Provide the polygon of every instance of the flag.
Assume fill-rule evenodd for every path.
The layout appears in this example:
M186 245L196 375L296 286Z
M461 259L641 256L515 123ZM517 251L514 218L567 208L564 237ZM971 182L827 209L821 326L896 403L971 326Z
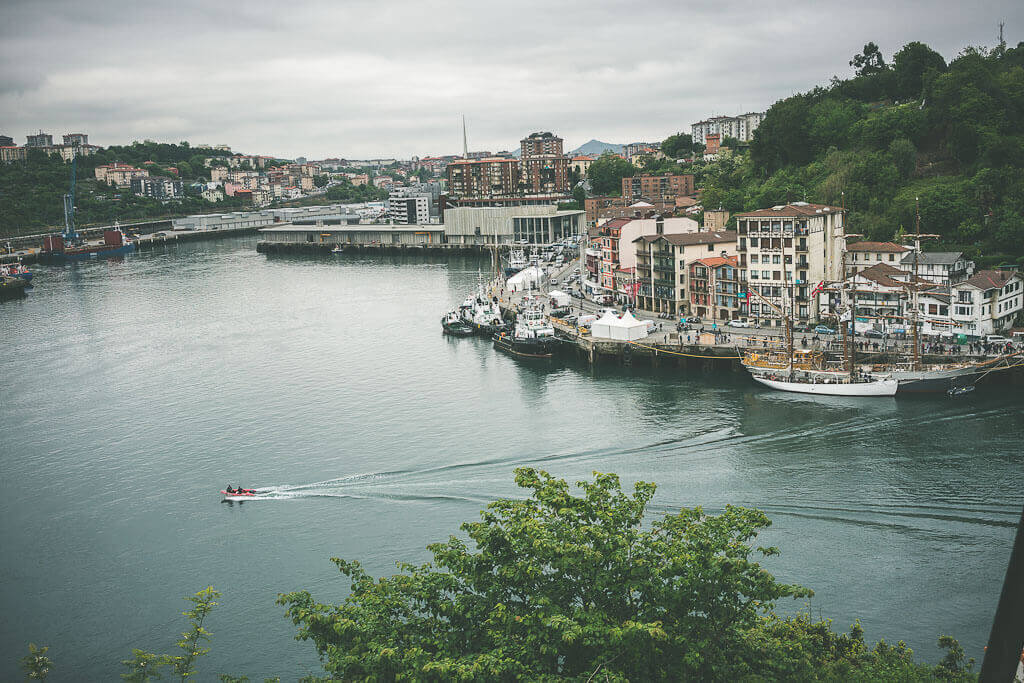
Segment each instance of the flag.
M816 296L824 290L825 282L821 281L813 290L811 294L812 297Z

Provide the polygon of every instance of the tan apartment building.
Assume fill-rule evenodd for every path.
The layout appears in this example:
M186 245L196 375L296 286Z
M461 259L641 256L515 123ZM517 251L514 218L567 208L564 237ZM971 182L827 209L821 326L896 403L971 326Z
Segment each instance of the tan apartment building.
M693 315L689 300L689 264L698 260L716 256L725 257L737 255L737 233L732 231L717 231L670 234L648 234L635 238L632 243L636 262L636 275L638 284L637 303L639 308L678 315Z
M860 241L847 244L847 251L844 276L849 276L881 263L898 269L903 255L912 250L908 247L891 242Z
M836 282L841 279L842 255L845 248L845 209L829 206L799 202L737 214L737 251L739 258L740 282L760 295L748 296L750 318L764 326L782 326L782 319L772 306L791 312L793 320L803 323L817 320L832 309L827 293L812 294L819 282Z
M690 314L703 318L711 318L717 321L730 321L746 315L746 299L741 295L737 256L717 256L701 258L689 263L688 296L688 309Z

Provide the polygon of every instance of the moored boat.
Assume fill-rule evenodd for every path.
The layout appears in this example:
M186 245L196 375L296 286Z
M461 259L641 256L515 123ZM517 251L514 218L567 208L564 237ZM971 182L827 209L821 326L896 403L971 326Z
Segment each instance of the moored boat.
M843 377L804 376L789 378L776 375L750 373L754 380L773 389L791 392L822 395L843 396L895 396L899 385L898 380L886 377L882 378L869 377L862 379Z
M447 313L441 320L442 329L444 333L454 336L472 336L475 332L474 328L468 323L464 321L456 309Z
M542 311L535 307L529 307L518 315L513 329L500 331L495 334L493 338L494 348L518 357L541 358L549 358L553 356L555 347L558 342L554 334L554 329Z
M20 262L5 264L0 264L0 276L18 278L30 283L34 274L30 271Z

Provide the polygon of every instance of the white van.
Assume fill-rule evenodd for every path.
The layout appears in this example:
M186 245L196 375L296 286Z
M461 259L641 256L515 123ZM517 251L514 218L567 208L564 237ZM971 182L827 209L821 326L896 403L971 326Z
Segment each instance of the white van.
M986 343L1002 345L1012 341L1004 336L998 335L987 335L985 338Z

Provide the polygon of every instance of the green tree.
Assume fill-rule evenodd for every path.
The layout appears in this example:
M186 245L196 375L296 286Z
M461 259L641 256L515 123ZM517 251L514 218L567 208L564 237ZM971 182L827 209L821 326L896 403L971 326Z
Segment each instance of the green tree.
M325 175L317 175L313 177L315 187L319 188L323 188L327 185L329 181L329 177Z
M19 660L20 666L26 671L26 677L30 680L46 680L53 666L52 660L45 655L49 649L47 646L39 647L33 643L29 643L29 654L23 657Z
M621 178L634 176L638 169L626 160L617 155L610 152L605 152L588 167L587 176L591 183L592 189L596 194L611 195L617 195L621 193Z
M675 159L690 156L693 152L693 140L691 135L679 132L666 138L661 145L661 149L664 154L670 158Z
M203 647L202 643L209 642L212 634L203 626L207 616L219 604L215 601L220 597L220 593L211 587L206 588L185 599L192 603L191 608L182 613L189 621L189 629L182 633L176 646L184 653L179 655L157 654L134 648L132 659L121 661L129 672L120 674L123 680L143 683L162 677L161 669L166 666L170 666L175 674L183 681L196 675L195 660L209 652L209 648Z
M946 62L942 56L921 42L914 41L907 44L893 56L893 67L896 73L896 85L900 97L918 98L923 90L926 76L929 72L940 73L946 71Z
M897 138L892 141L889 146L889 153L892 157L901 178L906 179L912 175L916 167L917 151L913 144L905 138Z
M298 638L313 640L330 676L345 679L411 679L428 680L585 678L599 672L606 680L725 680L753 665L764 655L752 646L748 633L779 598L811 596L810 589L779 583L754 558L777 554L777 549L751 546L752 539L771 522L759 511L730 506L717 516L686 508L644 525L645 512L656 486L638 481L631 495L622 491L617 475L596 474L593 480L579 483L583 496L572 495L566 482L527 467L516 470L516 484L532 492L527 500L499 500L489 505L479 521L461 525L476 549L472 551L460 537L429 546L434 562L418 566L400 562L398 575L375 580L356 561L332 560L352 582L352 592L342 605L319 604L304 590L278 598L299 630Z
M863 52L854 56L849 64L854 67L858 76L867 76L884 71L887 68L878 46L873 42L869 42L863 47Z

